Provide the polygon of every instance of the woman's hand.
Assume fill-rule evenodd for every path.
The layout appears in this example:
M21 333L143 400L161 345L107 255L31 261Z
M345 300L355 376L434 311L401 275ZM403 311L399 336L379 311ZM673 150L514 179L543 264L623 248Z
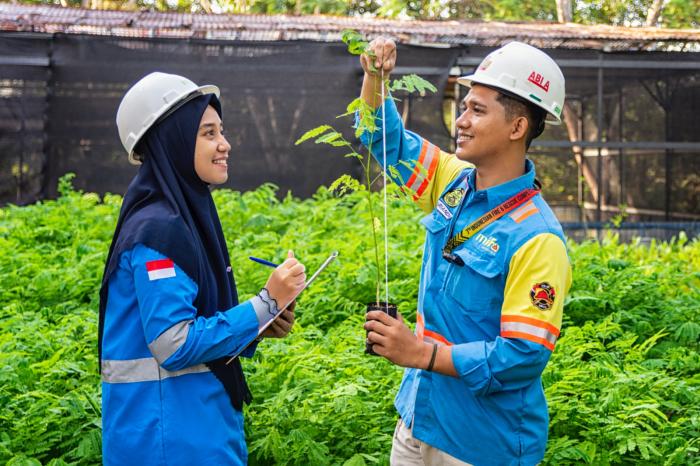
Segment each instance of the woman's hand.
M295 316L294 312L296 304L295 300L288 308L287 310L283 311L283 314L276 318L262 334L263 337L268 338L283 338L288 335L292 328L295 320Z
M276 301L279 310L291 302L303 288L306 280L305 270L305 266L294 257L293 250L288 251L288 258L272 272L265 286L271 298Z

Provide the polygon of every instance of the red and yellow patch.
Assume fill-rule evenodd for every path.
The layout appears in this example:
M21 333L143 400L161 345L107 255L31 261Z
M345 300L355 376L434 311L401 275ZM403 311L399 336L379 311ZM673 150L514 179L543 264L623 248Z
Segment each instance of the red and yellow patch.
M554 288L548 282L542 282L534 285L530 291L530 297L534 306L543 311L551 309L554 303L556 293Z

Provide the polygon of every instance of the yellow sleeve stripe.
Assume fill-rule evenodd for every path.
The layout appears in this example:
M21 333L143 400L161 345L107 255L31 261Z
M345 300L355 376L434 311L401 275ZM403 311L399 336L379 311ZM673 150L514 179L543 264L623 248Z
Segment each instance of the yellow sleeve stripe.
M501 319L501 336L508 338L521 338L541 344L552 351L560 332L556 327L545 321L517 315L504 315Z
M419 157L413 172L410 177L405 186L415 193L412 199L418 200L429 185L435 173L439 158L440 152L438 148L424 139L422 145Z
M423 138L419 154L408 181L403 184L407 191L412 193L412 198L421 209L428 213L434 209L440 196L446 188L464 169L474 167L470 163L460 160L455 155L441 151L438 147Z
M439 163L436 171L434 183L432 191L433 204L436 204L441 195L447 187L464 169L473 167L473 165L459 159L453 154L442 152Z
M504 299L501 311L501 336L505 338L519 338L540 344L552 351L558 338L561 327L564 301L571 284L571 269L564 242L559 236L551 233L541 233L530 239L518 249L512 257L504 291ZM521 213L520 218L525 215L531 215L532 209L525 208Z
M459 160L455 155L444 152L436 148L436 152L427 167L429 176L424 179L422 184L415 190L415 194L413 198L416 203L424 212L429 213L434 209L442 193L453 180L465 169L474 166L466 162Z

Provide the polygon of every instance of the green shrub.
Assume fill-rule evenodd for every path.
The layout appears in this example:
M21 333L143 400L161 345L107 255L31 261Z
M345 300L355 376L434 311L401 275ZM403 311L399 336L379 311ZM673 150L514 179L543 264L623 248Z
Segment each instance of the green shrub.
M265 185L250 193L216 190L214 195L229 245L241 299L249 298L265 283L269 270L247 260L249 254L280 261L289 247L313 270L333 249L341 256L298 301L298 324L289 339L264 341L254 359L243 362L255 400L246 410L246 432L252 465L387 464L396 417L392 403L402 372L382 359L365 356L362 325L365 304L374 300L375 270L372 241L366 230L367 207L362 191L338 197L323 187L310 199L301 201L288 196L278 199L274 185ZM544 464L700 464L700 349L700 242L681 239L669 243L621 244L612 236L601 243L569 244L575 279L566 303L564 329L543 378L550 406L550 438ZM0 464L28 465L100 464L100 385L97 370L96 333L99 281L121 201L119 196L99 196L72 191L69 180L62 181L61 198L21 208L10 206L0 209ZM391 191L389 211L390 239L390 296L410 322L414 319L424 231L418 222L422 214Z

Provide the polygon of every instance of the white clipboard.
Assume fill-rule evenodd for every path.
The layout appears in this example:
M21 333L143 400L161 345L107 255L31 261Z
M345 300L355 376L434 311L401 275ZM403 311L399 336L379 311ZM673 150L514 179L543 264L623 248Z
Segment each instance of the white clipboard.
M291 305L304 290L308 288L311 284L330 263L338 257L338 252L334 251L330 255L319 267L309 279L305 283L302 289L270 320L259 330L255 338L262 334L277 318L281 316L286 309ZM229 364L245 350L249 346L253 343L254 339L253 339L244 346L229 359L225 364Z

